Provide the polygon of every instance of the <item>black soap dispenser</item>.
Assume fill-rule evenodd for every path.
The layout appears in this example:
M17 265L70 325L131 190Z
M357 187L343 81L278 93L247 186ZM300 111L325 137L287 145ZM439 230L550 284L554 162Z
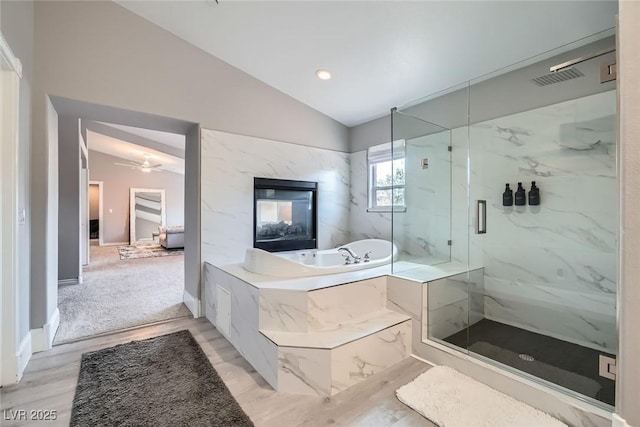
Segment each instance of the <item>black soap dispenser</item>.
M518 182L518 186L516 191L515 194L515 205L518 206L522 206L526 205L526 194L521 182Z
M513 204L513 192L510 188L510 184L508 183L507 182L506 187L506 188L503 194L503 206L512 206Z
M540 203L540 196L539 189L536 185L535 181L532 181L531 186L531 188L528 194L528 201L529 205L539 205Z

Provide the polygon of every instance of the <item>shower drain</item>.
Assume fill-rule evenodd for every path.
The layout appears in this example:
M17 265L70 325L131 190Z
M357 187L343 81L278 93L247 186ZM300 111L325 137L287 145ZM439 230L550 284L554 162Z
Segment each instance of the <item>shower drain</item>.
M522 353L524 354L519 354L519 358L520 358L525 361L530 362L536 361L534 360L536 359L532 356L527 354Z

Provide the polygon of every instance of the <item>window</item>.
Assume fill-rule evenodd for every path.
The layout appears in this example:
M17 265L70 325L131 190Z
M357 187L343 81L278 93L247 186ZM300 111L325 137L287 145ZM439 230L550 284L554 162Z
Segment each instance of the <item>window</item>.
M378 211L405 210L405 144L403 140L393 142L393 145L390 143L383 144L369 148L367 153L369 173L368 177L369 199L369 210Z

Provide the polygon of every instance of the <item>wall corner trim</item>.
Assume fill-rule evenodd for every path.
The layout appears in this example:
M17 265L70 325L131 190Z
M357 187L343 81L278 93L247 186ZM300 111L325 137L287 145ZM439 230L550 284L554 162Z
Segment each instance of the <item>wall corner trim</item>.
M60 321L60 315L59 310L57 307L53 314L48 321L42 328L32 329L30 334L32 343L33 353L49 350L52 348L53 340L58 329Z
M612 417L612 427L632 427L618 414L613 412Z
M185 289L183 293L183 301L184 303L192 313L194 318L202 317L201 304L200 300L194 297Z

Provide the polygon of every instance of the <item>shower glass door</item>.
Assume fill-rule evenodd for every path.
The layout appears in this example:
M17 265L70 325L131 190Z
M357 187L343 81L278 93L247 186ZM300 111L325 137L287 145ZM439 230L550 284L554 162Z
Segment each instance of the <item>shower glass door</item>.
M393 243L398 247L398 257L393 264L393 273L407 277L422 275L423 267L451 262L451 130L411 115L411 111L405 112L392 112L393 155L391 179L395 201L392 216Z
M470 354L583 398L606 405L614 405L615 381L600 374L600 362L615 358L617 345L616 322L617 214L616 151L616 81L601 82L600 68L615 58L615 53L606 54L551 73L550 67L615 47L615 38L607 32L511 68L469 83L468 154L469 158L468 231L469 272L481 272L474 280L470 273L468 286L469 318L466 330L443 339L458 346L465 344Z

